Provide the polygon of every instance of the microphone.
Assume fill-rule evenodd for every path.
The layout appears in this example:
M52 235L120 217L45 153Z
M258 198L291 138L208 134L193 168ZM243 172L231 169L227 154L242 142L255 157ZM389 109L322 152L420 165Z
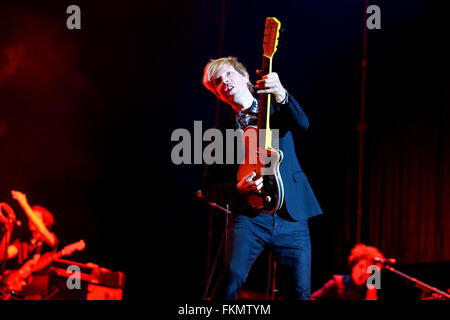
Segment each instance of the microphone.
M228 208L225 208L213 202L211 202L203 196L201 189L196 192L196 196L201 199L205 200L211 206L219 209L227 213L227 214L231 214L231 211L228 210Z
M16 221L16 217L14 211L7 203L1 202L0 205L0 223L12 225L14 224L18 226L19 228L22 224L21 221L17 220ZM8 214L6 216L4 215L2 210L6 210L4 211Z
M397 262L396 259L392 258L383 258L377 257L372 260L375 262L377 262L383 264L395 264Z
M196 195L198 198L205 199L203 195L201 190L198 190L196 193Z

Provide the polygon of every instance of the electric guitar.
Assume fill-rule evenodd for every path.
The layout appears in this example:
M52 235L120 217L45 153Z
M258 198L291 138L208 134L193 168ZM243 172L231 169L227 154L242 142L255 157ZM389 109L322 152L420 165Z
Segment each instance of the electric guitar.
M282 151L272 148L272 133L270 129L270 110L271 94L260 94L257 127L253 126L247 126L244 130L243 137L244 141L245 155L244 161L239 168L237 177L238 181L253 172L257 173L254 181L263 176L263 186L258 193L248 195L248 201L251 206L265 213L273 213L282 206L284 199L284 189L279 167L283 157ZM266 18L264 34L262 68L264 74L272 73L272 59L277 48L278 40L281 24L275 17Z
M34 272L41 270L47 266L56 259L57 259L63 256L72 254L75 251L79 251L84 250L85 246L85 242L81 240L63 248L61 251L54 253L49 252L40 257L36 262L34 258L27 261L20 269L8 272L5 278L5 285L8 290L13 291L20 291L26 284L24 281Z

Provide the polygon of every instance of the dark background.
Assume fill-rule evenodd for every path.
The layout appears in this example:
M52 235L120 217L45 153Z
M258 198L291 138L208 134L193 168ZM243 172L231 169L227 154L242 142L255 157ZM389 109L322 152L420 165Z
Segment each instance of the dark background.
M202 120L204 130L214 125L216 116L229 112L227 105L216 108L216 98L201 85L202 70L208 59L231 55L239 57L246 66L254 83L261 60L264 21L267 16L278 17L285 31L272 65L285 87L299 100L310 119L310 130L295 137L298 156L325 214L310 220L312 247L312 285L314 291L336 273L346 273L346 258L355 243L358 133L355 129L359 122L364 2L360 1L203 1L148 2L141 1L96 2L36 1L2 2L0 16L0 200L13 205L20 220L27 221L10 196L11 189L25 191L31 204L42 204L55 214L54 230L62 245L85 238L87 249L72 258L84 262L90 261L127 274L127 298L156 294L165 299L201 299L209 266L218 246L224 223L223 214L214 211L212 217L213 239L208 248L209 207L194 195L199 188L204 165L174 165L171 160L171 133L178 128L184 128L193 133L194 120ZM450 260L448 229L450 208L446 196L449 190L449 91L446 6L436 1L369 1L381 7L381 30L368 31L367 98L364 175L362 241L379 247L386 256L397 258L402 269L442 289L450 288L450 281L444 273ZM268 258L266 252L257 261L249 276L247 290L265 292ZM406 297L416 297L418 293L394 276L388 274L383 284L386 299L401 293ZM68 30L66 9L72 3L81 7L82 30Z

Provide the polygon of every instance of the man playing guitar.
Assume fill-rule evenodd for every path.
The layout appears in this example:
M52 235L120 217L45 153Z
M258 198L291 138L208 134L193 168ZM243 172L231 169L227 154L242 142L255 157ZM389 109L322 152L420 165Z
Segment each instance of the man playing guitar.
M292 95L285 90L277 74L273 72L266 73L258 72L262 77L255 85L258 94L272 94L275 100L271 106L270 120L272 127L279 129L279 146L284 156L279 168L282 177L284 201L280 208L272 212L265 212L249 202L249 195L258 195L265 187L264 178L253 171L237 180L239 165L213 164L207 166L204 173L202 191L208 200L222 205L228 204L232 207L233 216L230 222L230 235L228 239L229 254L218 283L213 292L213 298L221 300L232 300L236 298L245 281L252 264L265 247L269 247L275 255L280 277L280 292L284 299L310 299L310 240L307 219L322 212L306 177L302 170L296 156L292 132L306 130L309 124L307 116ZM223 130L228 129L244 128L257 122L258 100L252 95L253 89L246 68L234 56L209 61L204 70L203 84L221 100L232 107L234 113L222 121L218 128Z

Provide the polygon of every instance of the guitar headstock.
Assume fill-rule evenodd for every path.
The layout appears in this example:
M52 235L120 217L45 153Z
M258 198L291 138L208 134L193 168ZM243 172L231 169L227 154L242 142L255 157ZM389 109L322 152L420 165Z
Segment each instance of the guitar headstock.
M263 51L264 55L270 58L271 58L276 51L277 49L278 41L281 25L280 21L277 19L273 17L267 17L266 20L265 25L264 36L263 47Z
M68 245L61 250L62 255L69 255L75 251L80 251L84 250L85 246L85 244L84 240L81 240L72 244Z

